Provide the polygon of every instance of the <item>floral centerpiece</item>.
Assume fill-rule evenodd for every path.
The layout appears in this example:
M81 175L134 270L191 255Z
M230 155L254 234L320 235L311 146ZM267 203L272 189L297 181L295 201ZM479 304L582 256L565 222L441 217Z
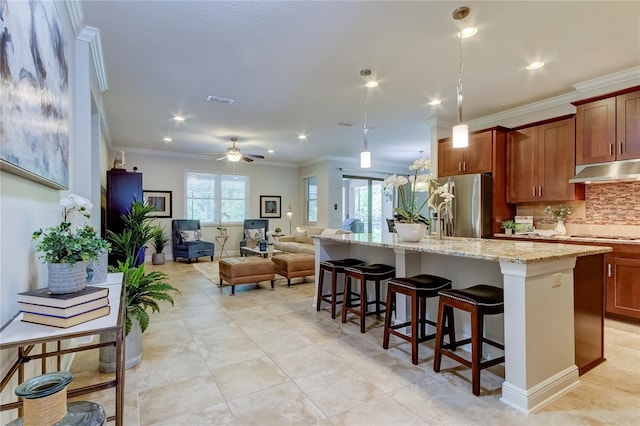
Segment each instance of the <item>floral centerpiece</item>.
M564 221L570 214L571 216L572 211L570 206L562 206L558 209L554 209L549 205L545 208L544 212L552 217L557 222L555 230L558 234L562 235L566 234L566 229L564 225Z
M72 193L60 201L62 208L62 222L45 230L39 229L32 234L32 240L37 241L35 250L43 254L38 257L48 263L49 271L49 290L54 293L67 293L83 290L86 283L87 273L86 261L92 261L97 260L100 254L109 250L110 246L108 242L100 238L94 229L88 225L80 226L72 224L72 219L78 215L89 218L92 207L91 203L87 200ZM56 282L56 278L60 278L63 282Z
M430 174L431 161L422 157L415 161L408 169L414 172L408 178L404 176L395 174L385 179L385 190L391 190L396 187L398 194L398 206L394 210L394 217L396 224L396 230L402 229L397 225L404 224L423 224L422 233L420 237L424 234L428 220L422 215L422 211L425 206L433 208L438 214L443 207L448 206L453 196L449 191L448 184L439 185L438 181ZM427 192L426 197L421 202L417 196L417 192ZM436 197L443 200L438 206L434 204ZM405 237L403 240L407 241Z

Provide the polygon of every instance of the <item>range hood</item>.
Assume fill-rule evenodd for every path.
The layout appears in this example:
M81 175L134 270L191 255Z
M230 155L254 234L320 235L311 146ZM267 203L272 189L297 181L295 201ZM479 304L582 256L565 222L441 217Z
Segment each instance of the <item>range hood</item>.
M609 182L613 182L625 180L640 180L640 160L629 160L625 161L620 161L582 166L576 167L577 173L574 177L569 179L569 183L586 183Z

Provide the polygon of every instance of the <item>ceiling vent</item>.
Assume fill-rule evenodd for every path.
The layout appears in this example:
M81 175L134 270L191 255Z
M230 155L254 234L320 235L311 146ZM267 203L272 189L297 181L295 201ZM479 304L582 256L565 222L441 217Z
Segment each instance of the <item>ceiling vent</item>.
M206 99L208 101L212 101L229 105L233 103L234 101L233 99L229 98L222 97L213 95L209 95Z

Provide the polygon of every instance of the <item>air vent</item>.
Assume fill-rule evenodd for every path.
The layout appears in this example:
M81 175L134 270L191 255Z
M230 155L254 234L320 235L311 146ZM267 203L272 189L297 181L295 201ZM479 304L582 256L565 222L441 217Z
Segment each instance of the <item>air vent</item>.
M212 101L229 105L233 103L234 101L233 99L229 98L222 97L213 95L209 95L206 99L208 101Z
M351 127L355 124L352 122L350 122L342 121L337 123L338 125L347 127Z

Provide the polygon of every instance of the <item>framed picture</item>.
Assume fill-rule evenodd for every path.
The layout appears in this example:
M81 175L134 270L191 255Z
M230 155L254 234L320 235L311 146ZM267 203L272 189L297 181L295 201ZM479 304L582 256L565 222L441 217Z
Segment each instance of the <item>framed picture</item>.
M260 195L260 218L281 218L281 196L266 196Z
M151 216L163 218L172 218L172 191L159 191L143 190L143 198L146 203L155 207L155 210L149 215Z
M11 2L9 14L3 1L0 30L2 43L1 58L0 122L2 141L0 145L0 168L7 171L57 189L69 188L69 137L71 100L69 89L69 48L55 2L37 0L28 2Z

